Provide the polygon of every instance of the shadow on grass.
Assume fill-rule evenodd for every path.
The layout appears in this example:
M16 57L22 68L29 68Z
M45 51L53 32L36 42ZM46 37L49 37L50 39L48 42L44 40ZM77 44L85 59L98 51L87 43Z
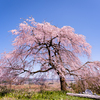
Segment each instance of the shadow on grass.
M0 97L3 97L11 92L15 91L10 89L9 88L8 90L6 86L0 86Z

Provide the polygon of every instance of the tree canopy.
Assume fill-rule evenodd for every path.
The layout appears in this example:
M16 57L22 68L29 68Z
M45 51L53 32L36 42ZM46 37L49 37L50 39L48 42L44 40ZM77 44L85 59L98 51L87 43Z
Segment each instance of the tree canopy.
M11 30L12 34L16 35L16 37L13 42L14 50L8 53L3 53L3 54L0 61L1 69L3 71L1 75L2 76L13 78L21 74L25 73L25 75L33 75L36 73L40 73L45 72L52 71L57 75L59 76L61 84L61 89L64 90L65 86L64 87L65 81L65 76L67 75L71 75L79 77L84 77L88 74L92 75L92 73L95 73L95 75L99 74L99 69L100 63L99 61L91 62L89 61L84 64L81 63L80 57L85 55L88 57L90 57L91 53L91 48L90 44L86 42L85 37L85 36L78 34L76 34L73 28L69 26L64 26L61 28L55 27L57 26L52 25L48 22L39 23L34 20L35 19L31 17L28 19L19 24L19 28L17 29ZM34 68L37 63L39 64L40 68L39 70L35 71Z

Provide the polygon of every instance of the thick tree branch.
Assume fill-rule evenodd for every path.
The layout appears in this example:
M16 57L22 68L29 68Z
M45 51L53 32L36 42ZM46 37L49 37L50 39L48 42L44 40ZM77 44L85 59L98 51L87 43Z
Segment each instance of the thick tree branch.
M41 72L46 72L54 68L49 68L45 70L40 70L33 72L28 71L30 70L22 70L25 71L21 73L27 72L31 74L35 74Z
M80 67L80 68L73 70L70 71L73 72L79 70L85 66L85 65L89 63L93 63L95 62L87 61L87 62Z

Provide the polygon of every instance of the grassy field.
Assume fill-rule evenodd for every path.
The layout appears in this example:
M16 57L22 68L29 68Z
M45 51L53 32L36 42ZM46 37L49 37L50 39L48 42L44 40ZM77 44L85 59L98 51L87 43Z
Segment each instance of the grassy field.
M7 93L2 93L4 92L0 93L0 100L94 100L92 99L83 98L68 96L66 94L66 92L56 91L49 91L35 92L28 92L24 90L16 91L13 90Z
M65 92L60 91L59 86L52 84L53 85L51 85L47 87L48 86L34 85L20 85L14 86L13 84L12 89L5 88L5 87L0 90L0 100L94 100L92 99L84 98L76 97L68 96L66 95L67 91Z

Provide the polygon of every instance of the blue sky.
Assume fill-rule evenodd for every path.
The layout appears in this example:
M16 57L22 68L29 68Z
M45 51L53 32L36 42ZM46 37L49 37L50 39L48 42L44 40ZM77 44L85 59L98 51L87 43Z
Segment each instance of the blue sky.
M18 26L23 20L19 19L22 18L26 19L30 16L33 16L37 22L43 22L44 20L58 27L69 26L73 27L75 29L75 33L81 34L85 36L86 36L86 41L92 46L92 50L91 59L94 60L100 60L100 20L100 0L0 0L0 53L4 52L4 51L8 52L12 50L13 50L12 43L12 42L14 39L14 35L13 35L9 32L8 32L9 30L16 29Z

